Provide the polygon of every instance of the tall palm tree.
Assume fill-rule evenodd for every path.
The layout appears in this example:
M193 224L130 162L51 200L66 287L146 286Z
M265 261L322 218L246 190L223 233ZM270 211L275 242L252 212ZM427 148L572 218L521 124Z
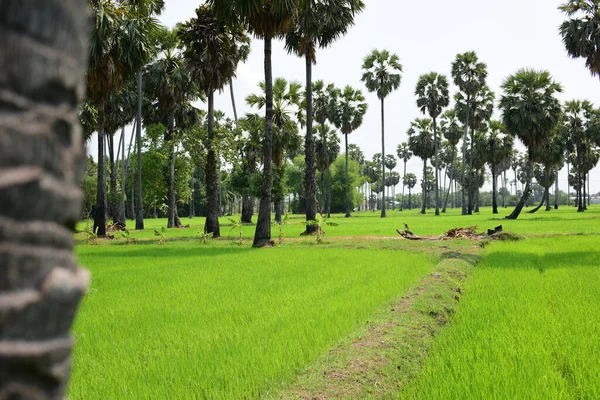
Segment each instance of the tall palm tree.
M160 58L148 66L144 72L144 80L147 84L147 92L152 93L151 97L156 99L158 108L160 109L162 122L166 127L165 140L170 146L169 169L168 210L168 218L167 227L171 228L179 225L176 215L175 180L175 147L176 139L175 135L176 121L175 117L177 109L182 103L199 97L199 92L190 74L183 57L176 49L168 48L162 54Z
M492 116L494 109L494 104L495 94L485 84L470 100L470 112L469 127L471 132L470 137L471 146L473 146L475 139L475 133L478 131L486 131L488 123ZM474 192L478 191L478 186L472 184L477 178L475 172L476 168L473 167L475 153L471 148L469 160L469 172L467 176L468 180L468 194L467 215L472 214L474 203L474 199L479 194ZM455 95L455 105L459 118L464 117L467 112L467 104L464 97L460 92Z
M370 54L365 57L362 68L363 74L361 79L365 84L366 88L371 92L375 92L381 103L381 113L382 155L385 155L385 123L384 102L386 97L399 88L401 81L402 66L399 61L399 57L395 54L391 54L386 50L373 50ZM385 180L385 167L384 160L382 157L381 170L382 183ZM386 217L386 211L385 202L382 202L381 217Z
M143 84L143 74L142 65L138 68L136 75L137 95L137 105L135 125L135 136L137 152L136 196L135 217L136 223L135 230L143 230L144 226L142 200L143 199L142 176L142 143L141 139L142 125ZM164 8L165 4L164 0L124 0L123 2L129 3L130 7L136 10L137 14L150 21L157 15L161 14ZM144 49L145 60L144 64L150 61L156 50L155 46L148 46L148 41L143 41L136 44ZM144 37L152 41L160 37L160 29L149 29Z
M335 130L332 129L328 124L315 126L315 132L317 133L318 137L315 142L316 155L317 161L317 168L321 173L321 179L322 209L325 210L328 216L330 215L331 203L331 184L332 182L330 170L331 165L334 163L340 152L340 141ZM327 188L325 188L325 173L327 176Z
M434 156L435 150L433 135L432 119L426 118L420 119L416 118L412 123L407 133L409 137L408 143L410 151L416 156L423 160L423 177L422 192L423 200L421 214L426 214L427 194L427 160Z
M454 82L464 97L466 105L465 110L463 144L462 154L463 152L461 173L462 199L462 215L467 215L467 210L465 177L466 171L465 165L467 149L467 139L471 113L471 100L479 91L484 86L487 75L487 67L485 63L479 61L477 55L474 51L470 51L457 55L451 66L451 73Z
M240 24L232 23L226 24L223 19L219 19L214 9L207 5L203 5L196 9L196 16L185 23L179 25L178 36L184 46L183 56L193 79L207 96L208 109L207 120L207 141L208 145L205 171L206 179L207 205L207 215L204 229L205 233L212 233L214 238L219 237L220 233L218 205L218 164L216 146L214 96L215 91L221 91L225 85L230 84L232 79L235 75L240 58L246 56L246 52L239 49L250 41Z
M350 86L346 86L339 94L336 105L334 109L335 116L332 121L344 136L345 144L345 204L346 212L345 217L347 218L351 216L350 212L349 191L348 162L349 157L348 144L348 135L358 129L362 124L364 116L367 110L367 104L361 90L354 89Z
M568 19L560 25L559 31L566 49L569 55L574 58L584 58L586 66L592 75L596 76L600 76L600 2L597 0L570 0L558 7L567 15Z
M399 144L397 148L397 154L399 159L403 161L404 165L402 179L403 184L402 191L400 210L401 211L403 210L403 206L405 185L406 169L407 163L413 155L409 148L408 143L404 142Z
M499 174L499 166L509 160L512 153L514 142L511 136L506 135L506 130L500 121L491 121L489 133L485 140L485 160L490 168L492 176L492 200L493 214L498 214L497 193L497 178Z
M361 12L364 8L363 0L327 0L323 1L311 0L300 0L297 14L292 29L287 32L285 47L289 53L294 53L305 59L306 73L306 115L307 119L305 139L305 173L304 186L306 202L306 220L311 221L316 219L316 195L315 152L313 132L312 65L316 63L316 54L317 48L325 48L329 46L340 37L346 34L347 30L354 24L355 15ZM316 226L307 227L307 233L314 232Z
M261 190L258 219L253 243L253 247L262 247L270 245L271 233L271 196L273 180L272 171L273 108L273 84L271 55L272 51L272 39L288 32L293 26L294 19L297 14L300 0L209 0L208 4L213 5L219 15L231 21L240 20L249 32L256 36L264 39L264 66L266 95L265 110L265 137L263 143L263 184Z
M535 213L546 202L546 211L550 211L549 189L555 182L560 167L563 162L566 142L560 133L560 125L550 138L543 145L535 147L534 158L534 162L540 163L535 165L533 173L539 185L545 189L539 206L528 213Z
M560 120L561 106L557 96L562 90L561 86L553 80L549 72L545 71L537 71L529 69L522 69L507 78L502 85L504 93L500 100L503 123L510 135L518 137L527 149L526 185L522 195L514 210L506 219L517 219L531 193L531 181L533 169L534 149L547 141Z
M88 284L88 273L77 268L76 258L72 254L73 243L72 234L75 223L81 216L82 197L80 187L85 157L81 127L78 121L78 107L85 89L84 74L86 70L89 32L89 10L87 2L50 0L40 3L17 0L4 0L0 6L1 54L0 61L0 90L3 94L0 104L0 157L2 164L0 175L0 239L3 249L0 271L0 326L0 396L8 398L63 398L70 374L72 339L69 333L80 300Z
M418 81L415 91L417 98L417 105L423 114L428 114L433 122L434 141L435 151L435 215L439 215L440 202L439 201L439 167L438 149L437 118L442 112L444 108L448 106L449 102L449 95L448 82L447 77L434 72L430 72L421 76Z
M449 166L450 170L450 184L447 192L445 198L442 210L442 214L446 212L446 208L453 179L457 179L454 175L455 168L454 167L456 156L456 147L461 139L462 133L460 125L458 121L456 110L450 109L445 112L442 116L441 125L442 134L451 148L451 154ZM453 195L453 199L455 199L455 195Z
M118 91L148 60L149 56L148 48L151 48L155 33L158 29L158 22L151 16L141 13L139 8L128 2L116 4L111 1L90 0L94 21L90 36L89 59L89 65L86 77L87 87L87 93L92 103L98 108L98 164L97 201L94 222L94 229L99 236L105 236L106 212L105 196L106 192L104 158L105 136L104 123L106 102L111 93Z

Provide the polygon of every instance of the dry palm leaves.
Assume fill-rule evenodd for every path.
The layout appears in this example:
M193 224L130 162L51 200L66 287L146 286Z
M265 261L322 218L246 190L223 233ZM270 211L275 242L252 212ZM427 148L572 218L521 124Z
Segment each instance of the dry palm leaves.
M439 236L417 236L412 232L407 224L405 224L405 229L403 230L397 229L397 233L401 235L404 238L409 240L432 241L440 241L450 239L468 239L472 240L485 239L504 239L506 235L503 232L502 225L498 226L493 229L488 229L487 232L477 232L478 226L472 226L464 228L453 228ZM507 236L515 236L511 234Z

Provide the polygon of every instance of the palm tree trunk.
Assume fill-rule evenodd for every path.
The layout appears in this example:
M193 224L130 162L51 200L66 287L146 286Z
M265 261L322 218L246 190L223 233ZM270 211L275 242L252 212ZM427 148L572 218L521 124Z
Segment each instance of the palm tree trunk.
M559 177L559 172L558 170L556 171L555 188L554 205L554 209L558 209L559 207L559 182L558 175Z
M344 135L345 139L345 162L346 160L345 167L345 199L346 213L345 217L348 218L352 215L350 214L349 191L349 181L348 164L349 160L348 149L348 135L346 134Z
M235 100L233 85L233 80L231 77L229 81L230 94L232 105L232 106L234 117L235 122L239 121L238 120L237 111Z
M463 136L462 163L461 177L462 207L462 215L467 215L466 194L465 190L466 188L465 184L465 180L466 170L465 170L467 147L467 140L469 123L470 115L470 95L467 95L467 99L466 106L467 104L465 127L465 131Z
M450 180L447 192L443 206L442 213L446 213L447 212L446 207L448 202L449 196L452 186L453 179L454 163L456 149L454 145L453 147L451 160L450 175Z
M526 182L524 190L523 188L523 193L520 199L512 213L508 216L504 218L508 219L517 219L531 194L532 188L532 183L533 159L533 155L532 150L528 150L528 156L526 176Z
M570 190L569 178L570 174L569 167L570 167L568 162L566 163L567 169L567 206L571 207Z
M137 173L136 180L137 178L136 187L136 215L135 217L136 221L135 230L143 230L144 228L143 212L142 207L142 157L141 130L142 120L141 122L142 114L142 73L140 69L137 74L137 90L138 98L136 120L136 136L137 158Z
M546 194L548 190L548 188L545 188L543 193L542 198L539 204L533 209L528 211L527 213L532 214L536 213L542 206L546 201Z
M492 200L493 214L498 214L497 197L497 182L496 169L495 165L491 165L492 175L492 186L493 184L492 193Z
M439 164L438 151L437 128L437 122L435 117L433 117L434 138L435 160L435 215L439 217L440 213L439 188Z
M506 208L506 184L507 180L506 175L506 170L504 170L503 173L503 190L502 207L505 208Z
M582 212L586 210L585 209L583 205L583 198L582 193L583 187L583 183L581 171L581 160L580 151L578 151L577 154L577 173L579 186L577 195L578 199L578 212Z
M174 186L175 176L175 154L174 131L174 113L172 110L169 115L168 126L169 146L170 150L169 163L169 177L168 200L168 222L167 227L172 229L175 225L175 207L176 207Z
M551 211L550 203L550 199L549 190L551 188L547 187L545 193L545 198L546 206L545 211Z
M190 183L191 195L191 199L189 205L189 219L192 219L194 215L194 188L195 190L194 175L192 171Z
M242 202L241 223L252 223L253 209L253 202L251 198L247 189L245 189L242 194Z
M207 214L204 229L204 233L212 233L214 238L220 237L220 227L218 218L220 213L219 207L218 164L216 154L214 147L215 134L214 105L214 91L207 92L208 112L208 142L211 144L208 149L205 172L206 180L207 204Z
M109 214L112 220L113 225L119 223L118 216L118 206L117 183L117 175L115 158L114 151L114 133L107 137L108 148L109 158L109 167L110 171L109 176L109 180L110 190L108 200L109 198Z
M474 196L476 188L474 184L477 177L473 170L474 152L474 131L472 128L470 131L471 143L469 169L469 174L470 178L468 184L469 192L468 201L468 205L467 214L472 216L474 204Z
M123 126L121 136L121 154L122 152L121 161L121 196L119 210L119 221L123 223L123 227L127 226L126 225L126 218L125 195L126 191L125 182L125 154L124 156L125 150L125 128Z
M385 121L384 106L384 98L381 98L381 130L382 138L381 136L382 146L381 160L382 174L382 186L383 184L382 191L383 199L381 204L381 218L386 218L385 190L385 132L384 125Z
M411 198L411 189L409 186L409 192L408 205L408 209L410 210L412 209Z
M423 171L422 192L422 196L423 200L422 204L422 208L420 212L422 214L426 214L427 196L427 186L426 182L427 172L427 160L426 158L422 161L424 162L423 167Z
M587 173L584 173L582 176L582 185L583 191L582 202L584 210L587 210L588 199L587 192Z
M329 218L331 215L331 203L332 185L331 172L330 167L328 167L327 172L327 186L328 184L327 193L327 217Z
M2 94L0 105L0 200L0 241L2 248L0 267L0 399L62 399L69 380L73 340L69 332L78 304L86 289L89 279L88 273L77 268L76 258L72 254L74 224L79 220L82 202L80 186L85 157L78 118L77 107L85 88L83 77L87 66L88 4L81 1L47 0L42 3L23 0L3 0L0 4L0 50L0 90ZM103 193L99 193L98 204L103 207ZM104 236L103 218L99 224ZM99 148L104 145L102 136ZM96 213L103 215L103 208Z
M253 244L253 247L263 247L270 244L271 236L271 196L273 179L272 174L272 144L273 112L273 84L271 56L272 52L272 39L270 35L265 35L264 42L264 59L265 81L265 108L266 112L265 125L265 135L263 143L264 151L263 174L263 184L261 190L258 218Z
M105 159L104 150L105 146L104 142L105 138L104 127L104 105L100 104L98 108L98 163L97 168L98 172L97 179L96 204L94 219L93 231L97 234L98 237L106 237L106 202L105 165Z
M317 206L317 184L316 171L315 148L313 130L313 107L312 84L312 63L308 54L305 55L306 73L306 120L305 151L305 168L304 185L306 205L306 221L312 221L316 220ZM307 235L316 233L317 229L317 225L307 225L302 235Z
M400 211L404 210L403 209L403 204L405 188L404 178L406 177L406 166L407 162L405 160L404 163L404 171L403 178L402 193L401 200Z

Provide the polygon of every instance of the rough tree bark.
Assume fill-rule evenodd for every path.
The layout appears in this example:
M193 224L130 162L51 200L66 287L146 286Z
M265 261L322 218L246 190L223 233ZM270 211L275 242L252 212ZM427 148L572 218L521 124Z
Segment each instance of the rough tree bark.
M316 195L317 191L315 149L313 130L313 113L312 80L312 63L308 54L305 56L306 72L306 108L307 112L306 117L307 122L305 140L305 160L306 164L305 168L304 185L306 204L306 214L305 212L306 221L316 221L317 205ZM307 225L302 235L308 235L316 233L317 229L317 225Z
M69 331L80 300L88 284L88 273L78 268L72 252L73 242L72 231L81 214L82 195L79 185L82 178L85 156L77 108L85 89L83 77L87 66L88 3L80 0L2 0L0 4L0 121L0 256L0 399L63 399L70 372L72 340Z
M381 158L382 176L381 174L382 180L382 185L385 185L385 117L384 110L385 112L384 102L384 98L381 98L381 137L382 149ZM383 186L382 192L381 213L381 218L386 218L385 190L385 186Z
M216 152L214 148L215 133L214 108L214 92L207 93L208 107L208 138L209 146L207 156L205 172L206 176L207 208L207 215L204 229L205 233L213 233L213 238L220 237L219 212L219 197L218 176Z
M136 189L136 213L135 217L136 221L135 230L143 230L144 228L143 212L142 207L142 156L141 158L142 151L141 147L142 103L142 73L140 69L137 74L137 92L138 98L136 118L136 137L137 159Z

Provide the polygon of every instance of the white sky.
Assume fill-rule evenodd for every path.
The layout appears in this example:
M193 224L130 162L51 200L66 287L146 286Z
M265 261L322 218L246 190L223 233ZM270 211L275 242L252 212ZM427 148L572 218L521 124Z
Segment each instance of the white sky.
M421 116L415 102L414 90L418 77L425 72L434 71L450 76L450 66L457 53L474 50L488 66L488 86L500 97L500 85L504 78L522 67L548 69L554 78L563 85L562 100L588 99L600 106L600 81L590 76L582 60L569 59L558 34L558 27L565 18L557 8L564 0L452 0L409 1L397 0L365 0L366 10L356 18L356 24L345 37L336 42L331 48L319 51L313 73L313 80L321 79L341 87L347 84L362 89L370 106L362 127L349 136L349 141L360 146L367 158L381 151L380 132L380 107L375 95L367 92L360 79L363 57L373 49L387 49L399 56L404 69L401 87L386 99L386 152L395 154L397 145L407 139L406 132L412 119ZM240 65L234 85L239 116L250 110L243 100L249 94L257 91L257 83L263 79L263 42L255 40L247 63ZM304 82L305 73L304 60L286 53L281 42L273 42L273 76ZM171 27L194 16L194 10L200 4L200 0L166 0L166 10L160 18L164 24ZM233 115L228 90L216 97L215 107ZM591 175L591 188L594 193L600 191L600 169L596 168ZM408 165L409 171L420 177L422 165L419 159L413 158ZM561 175L560 189L566 190L566 168Z

